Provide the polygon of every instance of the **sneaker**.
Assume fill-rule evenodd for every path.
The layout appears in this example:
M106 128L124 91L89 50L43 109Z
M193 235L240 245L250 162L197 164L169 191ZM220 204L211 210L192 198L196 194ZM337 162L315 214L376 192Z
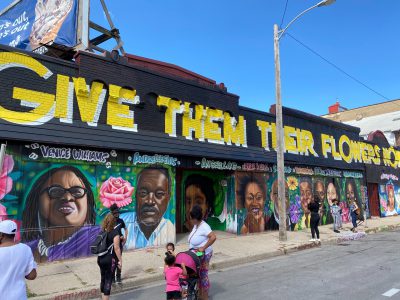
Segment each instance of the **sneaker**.
M322 241L318 238L315 240L318 242Z
M119 278L117 275L116 282L118 284L122 284L122 280L120 276Z
M335 233L340 233L340 231L338 230L334 230Z
M312 242L315 242L317 240L313 238L308 241Z

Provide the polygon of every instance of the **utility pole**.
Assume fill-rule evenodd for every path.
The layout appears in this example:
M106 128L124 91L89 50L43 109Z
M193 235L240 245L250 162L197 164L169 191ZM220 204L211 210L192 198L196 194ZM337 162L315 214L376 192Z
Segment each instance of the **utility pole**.
M276 124L277 146L276 150L277 160L277 169L278 191L279 213L279 241L287 241L286 222L286 205L285 186L284 163L284 145L283 122L282 112L281 91L280 68L279 36L279 29L277 23L274 26L274 50L275 72L276 101L275 114L276 112Z
M323 0L305 10L292 19L285 28L281 29L280 30L277 24L274 25L274 50L275 72L276 102L276 132L277 146L276 150L277 158L277 169L278 191L279 213L279 241L287 241L287 227L286 217L287 219L286 208L285 177L284 170L284 151L285 153L284 135L281 95L280 63L279 41L287 29L297 20L306 13L315 8L325 6L332 4L336 0Z

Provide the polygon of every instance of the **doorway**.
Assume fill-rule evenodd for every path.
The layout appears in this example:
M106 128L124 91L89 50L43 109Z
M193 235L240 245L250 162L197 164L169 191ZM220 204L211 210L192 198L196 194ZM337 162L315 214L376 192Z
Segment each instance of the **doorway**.
M379 199L378 184L374 183L368 183L368 193L369 205L370 213L371 217L379 217L380 215Z

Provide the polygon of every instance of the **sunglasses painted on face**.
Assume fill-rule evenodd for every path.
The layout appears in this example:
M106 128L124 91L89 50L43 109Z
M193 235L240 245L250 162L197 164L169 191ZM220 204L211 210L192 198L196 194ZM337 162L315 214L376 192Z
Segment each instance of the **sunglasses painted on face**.
M75 199L79 199L85 196L87 192L87 189L79 186L74 186L68 189L66 189L60 186L51 186L45 189L41 192L47 192L48 196L52 199L58 199L62 198L68 191Z

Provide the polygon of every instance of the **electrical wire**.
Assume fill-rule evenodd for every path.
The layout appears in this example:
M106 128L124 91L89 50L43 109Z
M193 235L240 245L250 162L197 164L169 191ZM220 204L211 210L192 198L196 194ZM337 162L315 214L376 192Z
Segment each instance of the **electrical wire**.
M339 71L347 76L351 79L363 86L372 92L383 98L388 101L392 100L388 98L382 94L378 92L364 83L348 73L338 66L330 61L314 50L310 47L299 40L292 35L286 32L285 34L286 34L302 46L314 54Z
M279 26L279 28L281 28L284 21L285 16L289 0L286 0L286 2L284 10L282 17L281 22Z

